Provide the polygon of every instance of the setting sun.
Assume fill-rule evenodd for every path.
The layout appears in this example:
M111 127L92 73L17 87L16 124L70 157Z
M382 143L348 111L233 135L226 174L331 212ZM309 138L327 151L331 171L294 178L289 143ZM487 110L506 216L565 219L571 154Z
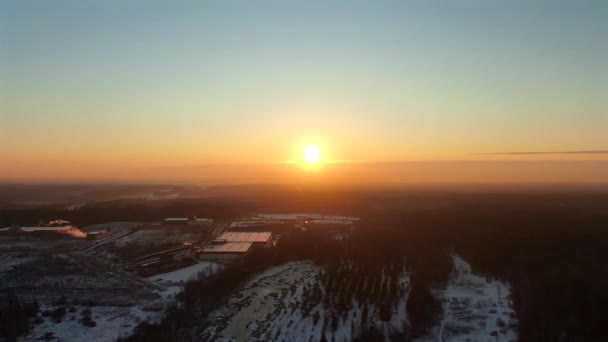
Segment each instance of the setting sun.
M319 161L321 155L321 151L318 145L314 144L307 144L302 150L302 155L303 157L305 162L310 163L315 163Z

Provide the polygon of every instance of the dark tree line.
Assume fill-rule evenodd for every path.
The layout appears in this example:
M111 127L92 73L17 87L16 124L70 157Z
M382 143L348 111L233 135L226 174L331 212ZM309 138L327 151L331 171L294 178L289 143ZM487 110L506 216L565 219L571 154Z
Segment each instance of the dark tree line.
M30 319L36 316L39 310L39 307L37 303L27 303L20 300L17 296L4 294L0 299L0 340L12 341L16 341L18 336L22 335L28 332L30 328Z
M368 334L378 334L373 325L367 326L368 308L372 306L378 307L380 320L389 321L398 301L407 289L400 286L399 280L406 270L411 272L413 281L409 300L419 305L406 307L411 326L406 328L407 336L414 337L424 333L441 318L441 306L437 299L431 295L431 289L445 282L451 269L450 259L445 251L422 243L429 243L425 238L415 237L417 241L405 241L406 236L394 222L368 222L354 231L350 239L339 241L332 240L330 233L322 231L302 232L295 230L285 235L277 248L260 250L229 266L222 272L187 283L179 298L183 305L171 308L161 323L156 325L143 324L139 326L129 341L168 341L177 339L196 340L196 336L208 326L207 315L220 304L235 290L254 274L287 261L304 259L313 260L321 267L317 283L305 289L302 305L304 315L310 314L310 309L323 302L329 310L326 317L314 318L327 329L336 330L338 319L351 310L351 303L355 300L362 305L364 327L356 327Z
M193 212L214 217L232 217L249 212L261 212L278 204L285 212L301 212L323 207L323 211L358 215L365 218L349 239L340 242L331 240L321 232L292 232L284 234L278 248L260 251L229 267L219 274L187 284L182 298L184 305L170 309L164 321L157 326L141 326L131 340L138 341L167 341L191 335L192 330L205 325L207 314L216 307L235 289L255 273L289 260L310 259L322 267L322 286L330 289L329 297L320 299L316 289L310 289L310 301L328 300L337 312L341 312L351 298L362 298L388 307L394 304L395 290L392 272L402 267L410 271L412 275L407 311L409 322L407 338L423 335L441 316L441 304L431 295L431 289L447 280L451 267L448 251L459 254L472 265L474 272L509 282L512 286L512 297L519 322L519 340L527 341L605 340L608 335L608 294L608 193L599 191L486 193L480 192L415 192L383 191L328 193L316 191L299 193L272 193L273 199L232 201L228 199L181 200L159 204L155 209L137 203L88 206L63 217L63 211L4 211L0 216L2 222L58 218L98 222L118 220L154 219ZM371 338L381 333L371 327L361 330L363 335ZM333 319L326 323L330 329Z

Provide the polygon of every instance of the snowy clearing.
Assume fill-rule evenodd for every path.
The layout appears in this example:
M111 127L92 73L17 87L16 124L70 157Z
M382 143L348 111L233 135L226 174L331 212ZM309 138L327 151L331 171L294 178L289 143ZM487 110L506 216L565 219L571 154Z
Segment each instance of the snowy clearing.
M208 275L219 271L223 268L223 264L208 262L200 262L193 265L170 272L159 274L144 279L162 287L164 290L158 292L158 294L165 299L170 299L180 292L185 282L195 279L200 274Z
M180 283L185 282L189 280L195 279L198 274L202 272L205 273L211 272L212 273L219 271L223 265L218 263L208 262L200 262L193 265L186 267L170 272L159 274L146 278L145 279L149 281L157 282L176 283Z
M202 333L200 339L208 341L319 341L323 335L330 341L350 341L359 334L362 326L373 326L388 334L403 331L407 323L405 312L410 279L408 273L399 278L402 295L393 309L392 319L385 322L379 319L378 310L373 306L365 306L353 300L351 309L343 314L339 314L323 300L326 289L320 288L321 296L315 300L311 295L314 291L314 286L319 284L318 277L320 268L309 262L291 262L270 269L254 277L249 283L230 298L227 304L210 315L211 326Z
M197 241L200 237L201 233L186 232L182 231L159 228L157 229L144 229L114 240L114 245L117 247L126 247L135 245L140 246L152 246L162 244L172 244L179 245L186 241L191 242Z
M321 283L322 268L308 262L291 262L270 269L257 275L231 297L225 305L209 315L211 325L199 335L199 339L209 341L320 341L324 335L328 341L350 341L361 334L365 328L373 327L388 337L405 336L408 324L406 307L410 286L410 275L405 271L398 280L398 300L391 306L392 314L388 320L382 320L379 306L372 304L365 305L353 298L346 311L336 310L335 303L327 299L328 291ZM454 268L446 289L434 291L444 304L444 316L439 325L431 330L430 334L418 341L513 341L517 339L517 321L509 299L510 286L499 281L486 279L472 273L470 265L458 256L453 256Z
M25 263L29 262L34 259L23 253L9 253L7 254L0 254L0 279L2 279L2 273L11 270L12 268Z
M444 316L439 326L434 329L430 336L420 340L422 341L513 341L517 340L517 329L518 323L515 317L515 313L510 298L510 286L496 280L488 280L472 273L471 266L459 256L453 256L453 270L447 289L440 291L436 291L436 295L443 299L443 306Z
M154 323L159 321L168 307L175 299L175 295L182 290L184 283L200 274L207 274L221 270L222 265L208 262L201 262L175 271L156 275L146 279L163 289L159 291L155 291L154 298L149 298L130 305L121 306L111 305L94 306L90 307L81 305L53 305L49 304L43 305L37 319L43 322L36 324L32 324L32 331L20 341L35 341L42 337L52 336L59 341L114 341L118 338L129 336L137 325L142 322ZM46 311L52 311L63 307L67 312L60 322L54 322L50 316L42 314ZM98 278L97 282L86 283L87 288L95 288L98 284L103 290L108 288L107 280L101 282ZM87 310L91 311L90 320L95 322L94 326L87 326L82 320ZM71 284L77 280L79 284L84 284L82 280L70 279Z
M53 322L50 317L43 318L44 322L33 326L33 328L29 335L19 340L22 341L37 341L47 333L51 333L55 337L57 341L75 342L102 341L115 341L117 338L129 336L138 323L145 321L153 322L158 320L162 317L162 312L145 311L139 306L129 307L90 307L78 306L73 313L68 312L60 323ZM81 323L82 314L87 308L91 311L90 317L97 325L93 327L88 327ZM52 307L43 307L42 310L47 309L52 309Z

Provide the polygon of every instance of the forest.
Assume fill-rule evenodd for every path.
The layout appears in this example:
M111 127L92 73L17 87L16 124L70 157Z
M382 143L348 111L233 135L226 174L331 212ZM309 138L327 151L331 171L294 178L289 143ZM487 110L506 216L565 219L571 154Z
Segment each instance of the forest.
M396 276L405 269L412 274L411 287L406 309L409 321L404 335L386 337L395 340L409 340L423 335L442 317L441 305L431 291L447 281L451 270L450 254L459 254L472 265L474 272L510 283L512 287L512 298L519 322L519 341L540 341L601 340L607 336L608 276L608 193L599 191L541 192L414 192L380 191L348 193L342 192L299 192L232 202L228 199L178 200L151 209L142 204L118 205L105 203L64 214L77 221L92 213L107 220L129 215L151 216L197 209L209 217L225 217L239 213L272 211L271 197L281 197L281 211L298 212L316 210L362 216L361 221L348 239L340 241L331 240L323 231L302 232L297 230L284 234L277 248L257 251L221 272L187 283L179 298L181 303L169 309L162 322L154 325L141 324L129 341L195 340L196 333L207 325L206 317L251 276L272 266L294 260L312 260L322 268L320 280L329 295L322 298L313 287L306 298L313 303L320 300L327 301L337 316L346 309L351 298L388 308L394 305L399 289L395 284ZM33 220L59 213L39 211L2 212L4 221L27 217ZM382 334L371 327L358 337L362 340L384 339ZM390 310L381 310L383 319L390 319Z

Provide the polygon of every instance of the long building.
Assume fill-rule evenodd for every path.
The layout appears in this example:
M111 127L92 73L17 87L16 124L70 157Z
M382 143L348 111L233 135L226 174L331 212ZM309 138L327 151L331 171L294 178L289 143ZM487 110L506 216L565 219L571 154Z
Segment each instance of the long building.
M188 218L166 218L162 221L166 224L173 224L171 225L181 224L185 225L188 224L189 220Z
M285 223L283 221L275 220L240 220L238 221L233 221L230 225L229 229L236 229L234 230L243 229L247 229L264 228L269 227L275 225L280 225Z
M8 235L12 232L14 234L19 235L42 236L61 236L60 234L73 236L74 237L84 237L87 235L81 231L77 228L70 225L64 226L44 226L24 227L20 226L16 227L12 227L0 228L0 235Z
M243 256L247 254L251 251L253 243L251 242L228 242L216 240L209 245L208 245L201 249L199 253L199 257L203 259L232 259L236 257Z
M224 233L214 240L208 245L204 247L197 253L201 258L208 259L228 259L245 255L251 251L254 247L268 247L272 246L273 236L271 232L230 232L232 231Z
M252 243L254 247L267 247L271 245L272 239L272 232L238 232L230 231L224 233L219 237L215 240L221 241L232 242L248 242Z
M208 218L198 218L195 216L191 217L165 218L163 221L164 224L173 225L191 225L206 226L210 226L213 224L213 220Z

